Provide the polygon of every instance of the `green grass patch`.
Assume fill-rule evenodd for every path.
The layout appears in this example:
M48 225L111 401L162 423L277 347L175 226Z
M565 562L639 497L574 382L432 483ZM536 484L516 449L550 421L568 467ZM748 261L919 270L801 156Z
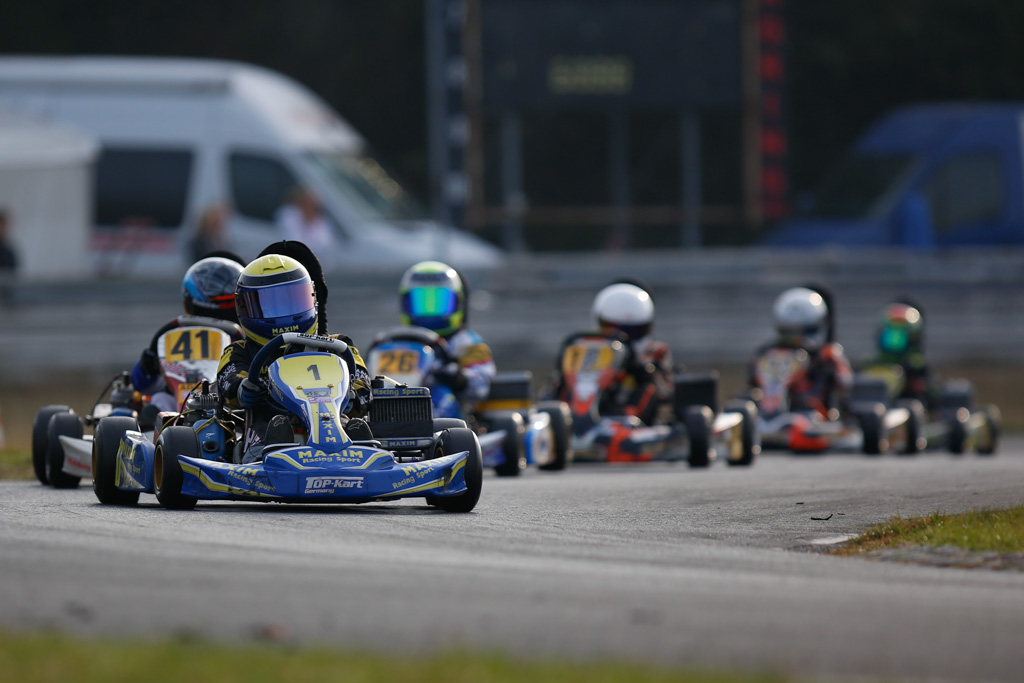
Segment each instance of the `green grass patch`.
M29 683L110 683L140 681L151 683L191 682L199 680L235 683L344 681L350 683L401 681L408 683L579 683L658 683L681 682L706 683L748 683L786 680L777 676L728 674L615 663L526 662L495 655L474 655L455 651L430 656L410 657L347 653L323 648L298 648L271 643L225 646L201 643L188 639L153 642L130 642L71 638L51 633L21 635L0 629L0 668L5 680Z
M842 555L856 555L874 550L904 546L953 546L971 551L992 551L1004 553L1024 553L1024 504L1004 509L981 509L960 514L948 515L937 512L927 516L904 519L898 516L884 523L872 527L859 536L834 549L831 554Z
M0 479L15 480L29 480L35 478L31 460L31 453L29 450L4 448L0 450Z

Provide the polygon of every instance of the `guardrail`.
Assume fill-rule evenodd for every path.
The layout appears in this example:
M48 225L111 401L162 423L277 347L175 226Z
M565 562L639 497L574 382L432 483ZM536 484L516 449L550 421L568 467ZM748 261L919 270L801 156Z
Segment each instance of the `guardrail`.
M595 292L612 279L627 276L643 279L653 289L657 311L656 334L670 343L679 362L703 366L744 362L757 346L773 337L771 305L778 293L790 286L819 282L834 290L837 312L837 337L854 360L870 355L878 312L894 295L910 295L922 302L928 319L927 352L934 361L976 360L1024 363L1024 252L1009 249L920 252L893 251L716 249L689 251L628 252L619 254L546 254L513 256L507 265L489 272L468 272L473 291L470 324L490 342L501 368L536 367L552 362L562 339L571 332L591 327L590 306ZM0 384L14 383L57 372L87 370L106 373L130 366L157 327L181 312L178 281L126 280L63 284L36 284L16 287L12 305L4 310L0 341ZM374 333L398 323L398 272L381 272L368 267L329 279L328 315L332 331L349 334L360 348L368 345Z

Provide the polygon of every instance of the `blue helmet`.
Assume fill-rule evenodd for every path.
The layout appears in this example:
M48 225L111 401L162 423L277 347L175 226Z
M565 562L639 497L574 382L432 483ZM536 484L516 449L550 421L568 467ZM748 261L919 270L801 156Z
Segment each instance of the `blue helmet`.
M268 254L258 258L245 267L238 280L235 290L235 300L238 311L238 321L247 337L260 344L266 344L271 338L286 332L317 333L317 304L312 281L307 269L293 258L276 254Z
M242 266L236 262L223 257L207 257L196 262L186 271L182 283L182 292L185 312L190 315L206 316L234 322L238 321L235 303L235 289L238 278L242 271Z

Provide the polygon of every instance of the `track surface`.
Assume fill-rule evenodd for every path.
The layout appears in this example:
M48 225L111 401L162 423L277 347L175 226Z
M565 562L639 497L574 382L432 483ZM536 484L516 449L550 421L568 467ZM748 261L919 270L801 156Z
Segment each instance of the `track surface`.
M0 482L0 623L21 628L56 627L77 633L140 636L184 633L233 641L260 636L396 652L456 646L534 657L610 658L775 670L800 675L1019 681L1024 660L1024 573L932 568L825 556L811 551L815 541L844 536L896 514L905 516L1017 503L1024 501L1024 438L1008 439L995 459L934 454L913 458L836 455L809 458L765 453L752 470L738 471L716 462L707 472L672 464L624 466L577 465L562 473L528 472L515 481L487 476L481 503L471 515L435 512L417 502L355 506L276 506L261 504L202 504L193 512L164 511L147 495L137 509L100 507L89 488L56 492L28 482Z

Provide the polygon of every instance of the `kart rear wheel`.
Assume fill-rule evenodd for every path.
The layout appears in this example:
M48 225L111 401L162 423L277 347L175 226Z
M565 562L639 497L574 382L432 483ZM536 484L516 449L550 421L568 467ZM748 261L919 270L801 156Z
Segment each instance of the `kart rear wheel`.
M969 411L965 408L959 408L952 416L949 420L947 442L947 446L950 453L957 455L963 454L967 440L967 423L969 419Z
M154 455L154 491L159 502L167 509L192 510L198 502L196 498L182 494L183 474L178 457L180 455L196 458L200 457L198 441L192 428L187 426L171 426L162 430L157 440Z
M463 493L456 496L426 496L427 503L448 512L467 513L473 510L479 499L482 488L483 474L483 465L481 449L475 433L467 428L452 428L443 432L439 440L439 456L465 451L469 451L464 470L464 474L467 490Z
M725 412L739 412L743 414L743 420L741 429L742 449L742 454L740 458L727 461L730 466L736 466L747 467L753 465L761 449L757 431L759 415L755 402L744 399L735 399L727 402L724 409Z
M927 416L922 401L915 399L897 401L896 406L905 408L910 412L906 425L906 442L899 453L905 455L916 455L925 449L927 444L922 432Z
M1001 413L997 406L990 404L981 410L985 418L985 422L982 433L977 441L977 451L979 455L989 456L994 455L998 447L998 443L1001 429Z
M859 414L858 418L863 436L863 453L870 455L878 455L889 449L884 427L884 419L885 409L883 404L876 403L873 410L867 410Z
M564 470L574 457L574 451L571 444L572 426L572 415L570 407L562 401L542 401L537 404L536 410L550 414L553 435L555 456L552 462L539 466L540 470L553 471Z
M80 439L83 435L83 424L79 415L69 412L59 412L52 415L49 422L47 434L46 465L46 478L50 485L59 489L78 488L81 478L64 473L63 468L65 458L63 446L59 439L60 435Z
M714 417L711 407L700 405L693 405L686 408L685 421L689 443L689 450L688 463L691 468L706 468L710 465L711 445L711 429Z
M122 490L116 486L117 458L122 436L128 431L138 431L139 427L135 418L116 416L102 418L96 426L92 444L92 480L94 492L100 503L107 505L136 505L139 498L139 492Z
M494 468L497 475L503 477L517 477L526 467L525 434L525 424L521 415L514 412L491 419L489 431L505 430L505 436L502 441L501 448L504 461Z
M460 428L465 428L469 425L464 420L456 418L433 418L433 432L435 433L443 431L447 429Z
M54 405L43 406L36 414L33 421L31 440L32 459L33 467L37 480L44 485L49 484L46 474L46 459L49 421L54 414L61 413L73 413L74 411L67 405Z

